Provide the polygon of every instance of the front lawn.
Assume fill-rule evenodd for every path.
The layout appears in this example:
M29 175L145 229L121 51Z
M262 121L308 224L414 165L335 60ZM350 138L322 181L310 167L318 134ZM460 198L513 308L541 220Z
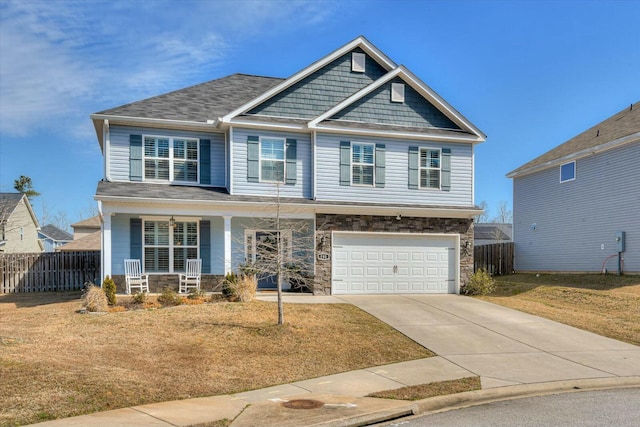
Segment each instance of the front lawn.
M344 304L285 304L285 327L277 327L277 304L267 302L235 303L222 302L159 309L117 312L105 314L77 314L81 304L78 293L0 294L0 425L16 425L148 403L220 394L228 394L368 367L433 356L433 354L390 327L353 306Z
M578 275L560 274L517 274L496 277L497 287L493 293L479 298L498 304L567 324L572 326L636 345L640 345L640 276L592 275L582 274Z

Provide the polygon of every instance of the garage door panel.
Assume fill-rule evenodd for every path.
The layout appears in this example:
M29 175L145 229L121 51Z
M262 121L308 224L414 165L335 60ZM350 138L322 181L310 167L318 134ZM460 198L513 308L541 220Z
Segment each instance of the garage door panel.
M455 236L404 235L379 233L344 233L336 232L333 236L334 249L332 249L333 293L438 293L455 292L456 254L452 249L455 245Z

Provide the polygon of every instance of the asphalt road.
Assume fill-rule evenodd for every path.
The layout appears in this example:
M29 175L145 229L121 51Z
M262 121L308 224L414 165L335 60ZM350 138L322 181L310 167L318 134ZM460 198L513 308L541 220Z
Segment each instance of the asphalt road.
M579 427L600 426L631 427L640 427L640 388L622 389L578 392L503 401L457 410L415 417L411 419L400 420L383 425L387 427L435 427L439 426L474 427L486 427L516 426L521 427L546 426Z

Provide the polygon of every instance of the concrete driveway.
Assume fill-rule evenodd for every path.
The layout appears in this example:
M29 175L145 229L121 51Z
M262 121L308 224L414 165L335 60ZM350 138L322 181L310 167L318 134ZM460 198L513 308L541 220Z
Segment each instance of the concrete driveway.
M438 354L447 369L461 368L481 377L482 389L509 385L568 380L613 377L640 376L640 347L614 340L545 319L468 297L455 295L355 295L337 297L344 301L355 305L393 327L420 344Z

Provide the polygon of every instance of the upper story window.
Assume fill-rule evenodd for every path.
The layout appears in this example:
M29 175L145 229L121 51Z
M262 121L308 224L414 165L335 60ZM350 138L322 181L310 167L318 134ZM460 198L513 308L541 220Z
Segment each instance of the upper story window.
M144 136L144 176L145 180L157 180L174 182L198 182L198 139Z
M260 146L260 177L261 181L284 182L285 176L285 139L281 138L262 138Z
M560 165L560 182L562 183L575 180L576 176L576 165L574 161Z
M374 179L375 167L375 145L370 143L357 143L353 142L351 146L352 155L351 162L351 183L355 185L362 185L373 186L375 181Z
M420 177L419 184L419 188L436 189L440 189L441 159L441 153L439 149L420 148L419 157L419 173Z

